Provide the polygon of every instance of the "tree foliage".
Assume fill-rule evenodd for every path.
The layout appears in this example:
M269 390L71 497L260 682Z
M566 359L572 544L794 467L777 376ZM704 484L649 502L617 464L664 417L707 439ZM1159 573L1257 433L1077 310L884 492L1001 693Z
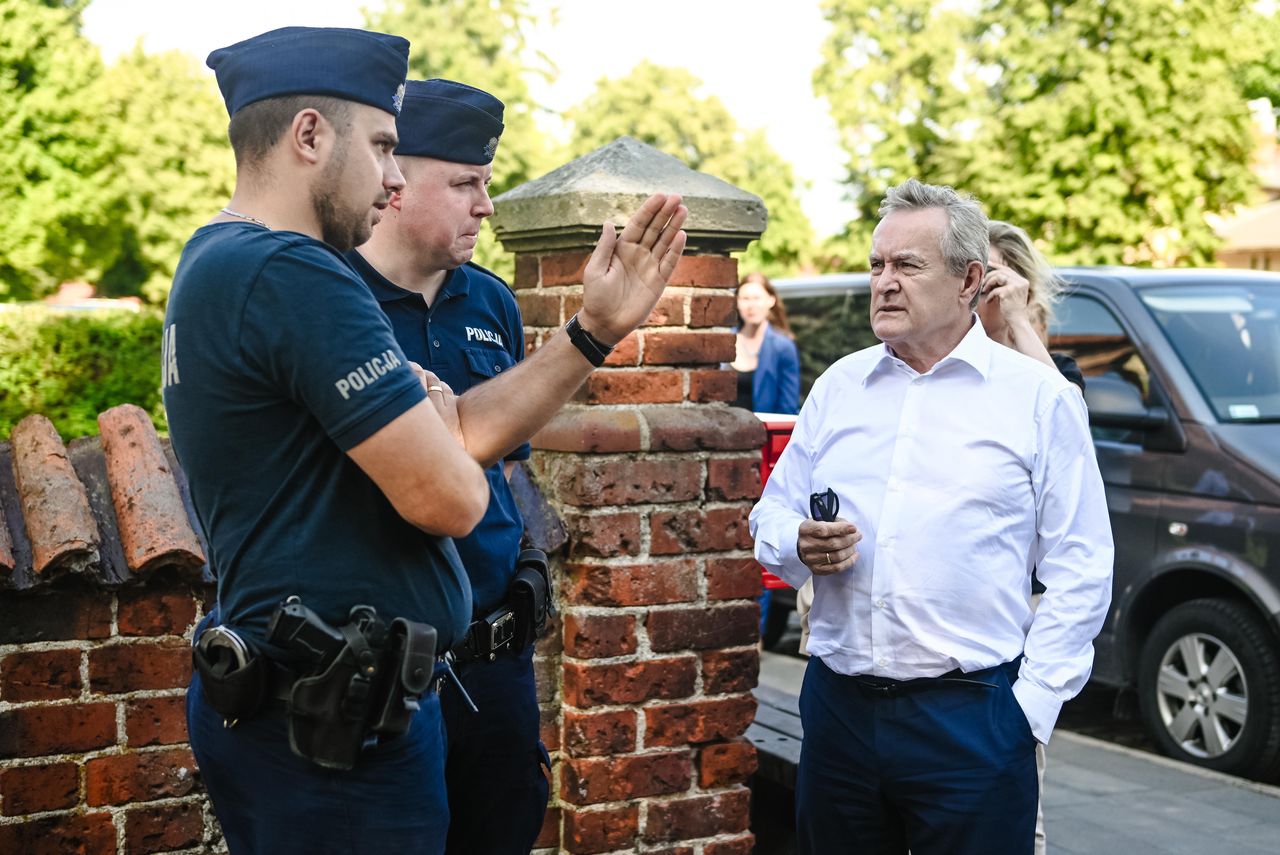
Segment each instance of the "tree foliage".
M115 253L103 275L100 291L111 296L140 294L155 303L166 296L183 246L192 233L231 197L235 175L234 159L226 138L227 114L213 82L189 55L178 52L147 54L137 47L111 67L102 80L104 112L113 127L112 187L109 192L114 201Z
M39 296L63 280L100 269L104 247L97 236L108 223L105 169L108 163L107 129L90 95L103 70L97 49L79 34L80 15L87 1L46 3L35 0L0 0L0 127L0 198L5 199L5 215L0 218L0 297L12 299Z
M504 102L504 132L495 162L491 194L495 196L541 175L551 167L551 145L535 123L536 108L528 89L527 74L554 75L554 68L544 57L536 67L526 64L528 34L532 21L527 0L489 0L480 4L470 0L391 0L383 10L365 12L368 27L401 35L411 41L409 77L413 79L446 78L488 91ZM475 253L476 261L510 278L514 265L485 227Z
M665 67L643 62L624 78L600 80L593 94L565 115L572 125L567 157L578 157L627 134L681 159L693 169L711 174L763 198L769 213L768 230L742 255L743 268L758 269L775 276L792 272L809 257L813 240L813 229L800 206L793 169L768 143L762 131L743 132L718 97L697 95L702 82L685 69Z
M1216 242L1204 214L1224 212L1247 199L1255 181L1247 169L1254 139L1237 69L1259 61L1263 46L1253 32L1257 15L1247 0L1114 0L1083 3L1046 3L1041 0L984 0L971 4L925 0L826 0L825 9L832 28L814 86L831 101L849 156L849 180L860 216L849 228L849 245L865 244L883 189L913 175L930 182L952 184L979 197L993 216L1021 224L1061 262L1206 263Z
M1246 32L1260 43L1257 61L1242 64L1238 71L1240 86L1248 99L1268 98L1273 110L1280 114L1280 11L1274 9L1268 14L1260 13L1253 21L1257 24L1248 28Z
M80 15L88 0L0 0L0 20L5 36L0 42L0 196L6 200L7 215L0 219L0 299L38 298L64 280L84 276L112 295L140 294L155 302L164 299L184 241L230 196L234 175L233 160L225 138L226 116L213 84L190 57L176 52L149 56L138 48L105 69L97 47L79 35Z

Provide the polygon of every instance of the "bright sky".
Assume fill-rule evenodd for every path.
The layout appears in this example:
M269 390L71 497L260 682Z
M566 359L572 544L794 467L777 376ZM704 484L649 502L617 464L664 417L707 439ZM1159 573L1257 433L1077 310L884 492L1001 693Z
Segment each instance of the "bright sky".
M564 110L590 94L598 78L623 76L642 60L687 68L706 84L699 94L718 96L744 129L764 128L770 143L791 162L803 183L802 203L819 235L835 234L850 217L839 183L844 157L825 101L813 96L811 80L826 29L817 0L652 0L632 6L595 0L530 0L539 21L532 45L550 57L558 67L558 79L550 86L531 78L534 100L554 111ZM363 6L378 6L379 0L114 0L94 0L84 14L84 33L101 47L108 63L142 38L147 51L182 49L203 60L211 50L270 29L286 25L361 26ZM628 16L629 7L640 11L633 19ZM552 8L560 9L553 26Z

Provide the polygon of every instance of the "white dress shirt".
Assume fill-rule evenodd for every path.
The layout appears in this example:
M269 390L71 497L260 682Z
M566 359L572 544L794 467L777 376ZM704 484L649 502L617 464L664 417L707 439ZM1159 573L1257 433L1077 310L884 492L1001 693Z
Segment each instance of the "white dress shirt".
M797 588L813 575L797 556L798 528L809 515L809 494L832 488L839 495L840 515L862 531L857 563L836 575L815 575L808 651L838 673L907 679L988 668L1026 655L1013 691L1039 742L1047 743L1063 702L1077 694L1090 676L1095 638L1109 605L1114 550L1105 498L1081 395L1055 369L990 340L974 315L973 325L957 348L921 375L881 344L842 358L818 379L800 413L791 438L749 519L759 562ZM1029 603L1033 567L1047 590L1034 614Z

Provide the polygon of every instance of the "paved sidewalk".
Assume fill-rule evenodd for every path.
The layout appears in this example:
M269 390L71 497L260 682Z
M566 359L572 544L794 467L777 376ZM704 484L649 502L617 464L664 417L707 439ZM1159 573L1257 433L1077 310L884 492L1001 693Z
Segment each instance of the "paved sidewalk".
M1064 731L1056 731L1049 744L1044 798L1049 852L1088 855L1275 855L1280 852L1280 788L1211 772L1159 756ZM762 659L760 678L763 713L779 718L791 715L805 665L802 659L765 653Z

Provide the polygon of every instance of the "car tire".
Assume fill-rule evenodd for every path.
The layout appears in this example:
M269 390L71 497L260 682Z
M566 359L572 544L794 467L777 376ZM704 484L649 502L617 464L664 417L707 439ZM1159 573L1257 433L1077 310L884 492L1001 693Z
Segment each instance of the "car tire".
M762 637L762 646L767 650L773 650L780 642L788 627L789 617L794 608L788 608L774 597L769 604L764 615Z
M1222 772L1268 781L1280 775L1280 651L1275 637L1248 604L1226 599L1197 599L1175 607L1157 621L1142 648L1138 674L1139 702L1145 726L1163 752L1177 759Z

